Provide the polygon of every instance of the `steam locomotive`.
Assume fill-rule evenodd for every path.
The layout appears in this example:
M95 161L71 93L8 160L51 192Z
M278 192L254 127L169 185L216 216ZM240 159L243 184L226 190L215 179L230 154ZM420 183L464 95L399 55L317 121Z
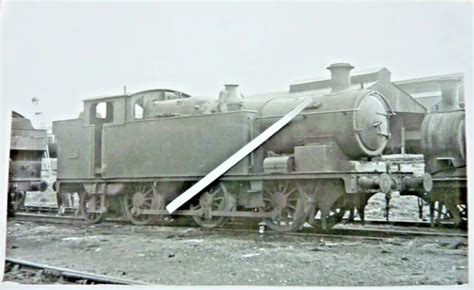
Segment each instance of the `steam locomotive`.
M430 192L432 185L431 175L408 167L394 166L380 158L390 138L390 118L393 113L388 102L380 92L350 86L350 64L340 63L328 66L331 73L331 93L305 93L289 98L275 98L267 100L245 99L236 85L226 85L216 100L192 96L178 91L162 89L149 90L129 95L107 96L84 100L84 108L78 118L53 122L53 129L57 142L58 173L56 187L57 193L80 192L80 207L83 218L92 223L102 221L114 202L119 201L128 219L135 224L146 224L169 215L165 206L258 136L262 136L278 120L289 117L289 112L307 99L312 99L302 112L292 117L289 123L271 136L266 136L265 142L243 158L227 172L221 172L217 178L172 214L190 216L201 226L210 228L220 225L231 218L250 218L264 221L274 231L291 231L300 229L306 220L315 227L326 228L341 219L346 209L356 207L363 221L363 209L369 197L379 191L389 195L394 191L420 195Z
M42 158L47 146L47 141L46 130L40 130L36 129L32 126L31 121L20 114L16 112L12 112L12 123L10 149L9 168L8 205L8 216L13 216L15 211L23 206L25 197L27 191L45 191L49 184L44 180L41 180Z
M422 150L426 163L426 169L433 177L434 186L432 191L422 197L430 203L430 212L431 222L434 223L435 211L437 212L436 219L437 224L443 219L452 219L456 225L463 227L467 227L467 187L465 131L465 110L460 108L458 91L459 87L459 79L455 78L444 78L439 81L442 93L442 97L441 101L434 110L426 115L421 126L421 140Z

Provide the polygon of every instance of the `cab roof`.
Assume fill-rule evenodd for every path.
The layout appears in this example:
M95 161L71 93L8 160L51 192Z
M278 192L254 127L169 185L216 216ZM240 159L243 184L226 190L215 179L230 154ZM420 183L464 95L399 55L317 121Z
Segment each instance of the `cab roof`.
M178 93L187 98L192 96L190 96L190 95L180 91L176 90L160 88L156 89L151 89L137 92L132 94L128 94L110 95L100 96L84 99L82 100L85 102L100 101L118 98L129 97L140 94L145 93L161 91L164 92L169 92Z

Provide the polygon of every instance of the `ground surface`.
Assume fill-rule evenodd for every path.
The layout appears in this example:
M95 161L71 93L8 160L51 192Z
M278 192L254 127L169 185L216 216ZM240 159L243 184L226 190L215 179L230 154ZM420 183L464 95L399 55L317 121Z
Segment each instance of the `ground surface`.
M262 235L255 233L234 233L204 230L199 228L181 228L148 226L144 227L107 224L88 226L40 225L36 223L9 221L8 226L7 256L72 269L144 281L155 284L178 285L294 285L304 286L387 285L452 284L467 283L468 277L466 240L459 238L432 238L367 240L343 238L309 238L277 235L266 232Z

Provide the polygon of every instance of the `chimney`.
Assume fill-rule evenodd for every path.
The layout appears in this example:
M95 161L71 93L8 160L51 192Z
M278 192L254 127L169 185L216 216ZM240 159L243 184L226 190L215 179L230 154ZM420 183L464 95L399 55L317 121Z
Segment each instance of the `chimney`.
M351 79L350 72L354 67L347 63L335 63L326 68L331 71L331 93L336 93L350 89L351 83Z
M448 78L444 78L437 80L440 85L441 93L441 102L439 106L439 111L450 111L460 109L459 102L459 98L458 91L460 78L450 77Z

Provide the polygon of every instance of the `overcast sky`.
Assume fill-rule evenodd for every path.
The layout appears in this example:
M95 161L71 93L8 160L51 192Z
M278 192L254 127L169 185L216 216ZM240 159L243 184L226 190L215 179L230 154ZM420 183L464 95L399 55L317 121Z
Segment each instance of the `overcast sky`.
M246 95L287 89L292 81L319 76L327 74L325 67L333 62L349 62L359 69L386 66L392 73L392 80L464 71L469 77L472 64L472 10L469 4L377 3L193 3L111 3L98 1L71 3L4 3L2 9L2 98L5 105L30 117L36 111L43 111L47 120L76 118L82 108L81 100L105 93L121 93L125 84L129 92L160 87L172 88L195 95L216 97L223 84L229 82L241 84L241 91ZM41 99L39 104L35 109L30 101L34 97Z

